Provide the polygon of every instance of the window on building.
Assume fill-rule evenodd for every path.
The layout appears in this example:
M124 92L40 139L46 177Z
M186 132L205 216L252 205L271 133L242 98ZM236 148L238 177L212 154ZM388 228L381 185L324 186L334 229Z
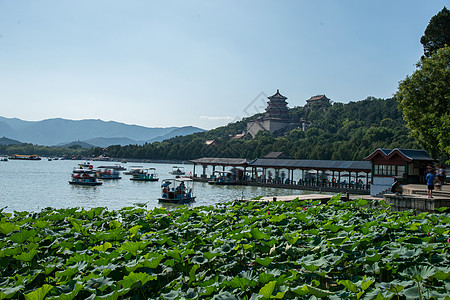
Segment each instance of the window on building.
M397 166L397 176L403 176L403 175L406 171L406 167L404 166Z
M375 165L374 168L374 175L387 176L402 176L405 171L405 166L385 165Z

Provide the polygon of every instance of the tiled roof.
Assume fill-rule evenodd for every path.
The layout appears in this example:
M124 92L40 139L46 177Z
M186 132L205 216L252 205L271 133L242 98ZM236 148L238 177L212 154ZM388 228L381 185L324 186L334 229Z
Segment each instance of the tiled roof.
M244 166L248 164L248 160L243 158L220 158L205 157L197 159L193 160L189 160L195 164L214 165L218 165L239 166Z
M367 161L349 161L327 160L306 160L284 159L271 159L263 158L261 159L257 159L248 164L249 166L258 167L271 167L282 168L301 169L326 170L331 170L329 171L337 170L358 171L371 172L371 163Z
M307 100L308 101L314 101L322 99L325 99L330 100L324 95L317 95L315 96L314 96Z
M369 161L373 159L377 154L381 154L384 158L388 160L396 154L398 154L404 158L406 160L410 162L416 160L429 161L433 161L434 159L430 157L429 153L428 152L424 150L402 149L394 148L396 149L384 149L378 148L371 154L364 159L365 161Z
M273 95L267 98L271 100L274 99L280 99L285 100L288 98L280 94L279 89L277 89L277 92Z

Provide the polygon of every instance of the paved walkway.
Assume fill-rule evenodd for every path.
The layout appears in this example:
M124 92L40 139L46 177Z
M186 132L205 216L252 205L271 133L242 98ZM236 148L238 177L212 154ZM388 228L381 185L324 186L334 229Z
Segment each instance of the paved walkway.
M403 185L404 194L427 194L427 186L424 184L410 184L406 185ZM444 184L446 185L442 185L440 190L436 189L436 185L435 187L435 191L434 189L433 194L442 196L446 197L450 197L450 184Z

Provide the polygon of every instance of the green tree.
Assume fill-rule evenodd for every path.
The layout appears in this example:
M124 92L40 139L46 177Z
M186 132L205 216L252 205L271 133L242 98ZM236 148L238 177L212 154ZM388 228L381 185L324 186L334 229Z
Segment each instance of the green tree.
M403 111L404 118L411 131L413 137L436 158L443 153L450 157L450 47L444 47L439 50L429 58L424 58L418 64L417 69L411 76L407 76L405 80L401 81L396 96L399 104L399 108Z
M421 44L423 45L425 57L429 57L439 49L445 46L445 45L450 46L450 12L445 6L439 13L432 17L423 35L420 40Z

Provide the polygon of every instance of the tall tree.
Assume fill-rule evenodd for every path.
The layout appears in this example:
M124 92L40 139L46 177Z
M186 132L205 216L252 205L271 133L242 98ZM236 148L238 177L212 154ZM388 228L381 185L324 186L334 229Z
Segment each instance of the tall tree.
M450 158L450 47L443 47L430 57L422 59L417 65L417 69L411 76L407 76L406 79L400 82L396 97L399 103L399 107L403 112L405 121L410 129L412 134L422 146L430 152L436 158L444 154Z
M450 46L450 12L445 6L439 13L432 17L425 31L423 36L421 37L420 41L423 46L424 50L424 56L429 57L439 49L445 46L445 45Z

